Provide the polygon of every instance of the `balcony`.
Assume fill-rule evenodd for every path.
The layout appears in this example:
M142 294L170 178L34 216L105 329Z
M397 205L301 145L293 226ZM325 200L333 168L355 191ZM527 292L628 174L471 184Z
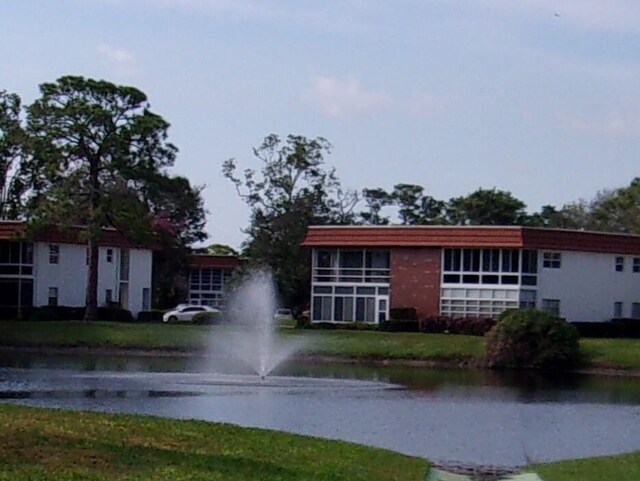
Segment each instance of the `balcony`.
M388 284L390 279L390 269L386 268L329 268L315 267L312 273L312 279L314 283L361 283L384 284Z

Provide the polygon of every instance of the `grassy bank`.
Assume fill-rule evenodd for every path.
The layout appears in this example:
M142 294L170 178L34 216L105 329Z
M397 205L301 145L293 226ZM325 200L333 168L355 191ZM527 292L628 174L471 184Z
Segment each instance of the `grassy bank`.
M429 464L424 460L388 451L344 442L332 441L265 430L196 421L172 420L152 417L52 410L0 405L0 425L2 429L0 440L0 481L55 480L270 480L388 480L407 481L424 479Z
M0 345L7 346L51 347L77 347L159 349L191 351L204 350L209 338L222 328L184 324L151 324L68 321L64 322L0 322ZM323 330L308 330L302 331L286 329L281 332L288 336L304 336L309 340L305 353L363 360L380 359L392 359L449 362L453 364L480 362L484 354L484 339L480 337L452 335L411 333L391 333L372 331ZM625 369L640 369L640 339L582 339L581 345L588 367L607 367Z
M532 466L530 469L536 472L546 481L593 481L636 480L640 480L640 451L628 454L604 457L597 457L543 464Z

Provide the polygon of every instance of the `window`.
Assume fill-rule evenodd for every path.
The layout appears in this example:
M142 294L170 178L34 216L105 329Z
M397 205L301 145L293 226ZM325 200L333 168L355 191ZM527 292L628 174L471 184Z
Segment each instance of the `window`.
M623 317L623 302L619 301L615 302L614 303L614 307L613 318L614 318L618 319Z
M48 292L48 305L51 306L57 306L58 304L58 288L56 287L49 287Z
M633 258L633 268L632 268L634 273L640 273L640 258L636 258Z
M631 313L631 317L634 319L640 319L640 304L639 302L636 302L632 303Z
M623 272L624 270L624 257L623 257L620 256L615 258L615 271L618 272Z
M561 268L561 252L543 252L543 268L553 268L557 269Z
M142 291L142 310L149 310L151 305L150 294L150 288L143 288Z
M544 311L555 316L560 316L560 300L556 299L542 299L541 308Z
M111 289L106 289L105 294L105 301L107 304L111 304L113 301L113 290Z
M113 249L107 249L106 252L106 262L109 263L113 263Z
M52 264L59 264L59 255L60 257L59 249L60 245L50 244L49 247L49 263Z

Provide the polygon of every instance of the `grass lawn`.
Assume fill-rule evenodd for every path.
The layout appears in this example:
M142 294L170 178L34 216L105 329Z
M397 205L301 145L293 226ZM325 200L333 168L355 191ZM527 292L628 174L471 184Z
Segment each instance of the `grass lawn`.
M607 481L640 480L640 451L632 453L621 455L580 459L530 466L531 470L536 472L546 481Z
M80 346L108 348L176 349L188 351L204 349L210 336L223 327L182 324L117 323L72 321L62 322L18 322L2 321L0 325L0 345L11 346ZM366 360L377 359L394 359L448 361L455 363L480 361L484 354L484 341L483 337L435 334L409 333L392 333L372 331L325 330L309 330L281 329L284 336L305 336L309 341L305 352L314 354ZM640 370L640 339L581 339L581 346L588 365L598 367L614 367Z
M2 429L0 440L0 481L53 480L266 480L327 480L416 481L424 479L429 463L424 459L406 456L390 451L337 441L331 441L273 431L197 421L172 420L153 417L39 409L0 404L0 425Z

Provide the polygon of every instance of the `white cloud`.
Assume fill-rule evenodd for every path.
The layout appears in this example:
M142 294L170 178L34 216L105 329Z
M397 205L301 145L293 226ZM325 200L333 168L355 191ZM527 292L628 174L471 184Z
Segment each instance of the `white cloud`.
M303 95L306 100L320 108L322 112L330 116L339 117L348 116L367 115L390 107L392 103L391 97L386 92L364 89L356 78L350 77L343 79L333 77L317 76L312 79L311 86L305 90Z
M98 46L97 51L103 58L108 65L115 70L115 73L121 75L127 75L133 73L135 69L133 54L126 50L114 47L105 43L103 43Z

